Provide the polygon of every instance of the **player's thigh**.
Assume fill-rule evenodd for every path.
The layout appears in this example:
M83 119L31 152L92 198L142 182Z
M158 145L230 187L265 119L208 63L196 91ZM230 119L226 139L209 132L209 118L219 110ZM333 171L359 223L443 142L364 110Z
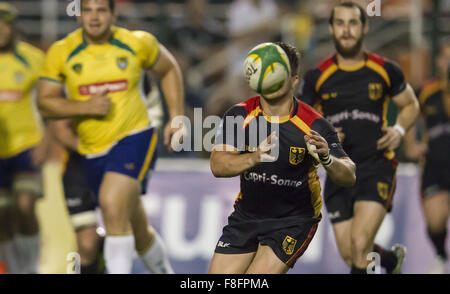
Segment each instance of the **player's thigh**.
M208 273L211 274L244 274L248 268L255 256L256 252L249 252L251 253L234 254L230 254L214 253L210 265Z
M386 207L382 203L375 201L356 201L354 205L354 214L352 226L351 230L351 234L352 244L355 245L355 243L361 243L364 245L372 244L378 231L378 230L382 223L387 212Z
M450 193L447 191L439 191L432 195L428 195L424 197L422 202L424 213L425 218L429 229L434 230L440 230L446 227L449 214L450 202Z
M289 266L279 259L270 246L260 244L254 258L246 272L248 274L284 274L289 270Z
M115 172L105 172L100 188L99 195L99 200L106 226L112 222L118 222L120 223L129 222L132 213L140 195L140 183L138 180L123 174Z
M343 221L334 223L332 226L338 249L341 256L348 265L351 265L351 231L353 220L354 218Z

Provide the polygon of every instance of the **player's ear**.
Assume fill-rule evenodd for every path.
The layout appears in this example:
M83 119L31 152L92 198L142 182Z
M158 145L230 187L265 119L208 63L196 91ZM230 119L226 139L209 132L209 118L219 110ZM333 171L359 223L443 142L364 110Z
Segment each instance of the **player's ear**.
M330 24L329 23L328 27L330 34L334 35L332 34L334 34L334 30L332 25Z
M299 85L300 81L300 77L297 75L296 75L291 78L292 80L292 86L294 89Z
M370 23L366 22L363 29L364 30L364 34L367 34L369 31L369 24Z

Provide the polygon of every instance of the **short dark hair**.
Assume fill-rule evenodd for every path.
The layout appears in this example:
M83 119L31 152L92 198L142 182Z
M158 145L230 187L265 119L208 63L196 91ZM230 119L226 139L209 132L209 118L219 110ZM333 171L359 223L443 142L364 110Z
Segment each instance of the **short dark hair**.
M354 8L356 8L360 10L360 19L364 27L367 21L367 17L364 9L358 4L354 2L343 2L333 7L329 20L329 24L332 25L333 25L334 20L335 10L337 7Z
M295 76L299 74L299 66L300 58L301 58L299 50L295 47L291 45L284 42L276 42L275 44L279 46L284 50L288 57L291 69L291 76Z
M112 13L113 12L115 11L115 0L108 0L108 5ZM83 0L80 0L80 4L82 4Z

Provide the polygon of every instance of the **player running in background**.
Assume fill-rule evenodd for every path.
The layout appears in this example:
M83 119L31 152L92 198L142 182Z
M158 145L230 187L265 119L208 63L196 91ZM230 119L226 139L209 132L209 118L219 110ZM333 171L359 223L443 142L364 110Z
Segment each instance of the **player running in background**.
M383 57L363 50L363 40L368 31L368 25L364 9L352 2L344 2L333 8L329 21L329 29L332 34L337 53L321 62L317 67L305 74L301 99L311 105L315 106L336 128L344 149L356 165L356 185L350 188L339 187L327 177L325 188L325 200L328 213L332 224L340 255L351 269L351 273L365 273L368 262L367 257L370 252L378 252L381 257L381 264L388 273L400 273L407 249L397 243L391 250L386 250L374 243L375 236L387 212L391 210L392 198L395 190L397 162L394 157L394 151L399 145L405 132L413 123L418 113L418 104L413 90L407 83L401 70L397 65ZM400 108L395 127L388 127L386 117L389 98Z
M78 139L74 129L72 120L55 120L49 121L48 127L54 137L66 150L66 155L65 166L63 174L63 185L66 204L74 230L76 233L78 252L80 255L80 274L101 274L105 272L103 254L104 232L98 227L96 209L98 205L96 201L95 196L88 184L84 169L83 158L77 151ZM151 124L158 129L163 125L163 108L161 99L157 85L146 76L144 79L144 85L148 85L149 87L144 86L145 97L144 101L149 115L152 119ZM152 170L157 158L154 158L150 168ZM147 182L143 182L143 190L146 188ZM154 232L153 227L148 228Z
M211 170L216 177L231 177L240 176L241 190L235 202L234 211L230 216L216 247L208 273L236 274L249 273L286 273L304 252L314 236L321 217L322 202L319 179L317 173L318 163L308 151L307 142L317 147L318 158L331 178L339 185L352 186L355 180L355 166L342 149L334 128L311 107L301 102L293 96L294 90L298 84L299 54L296 48L284 43L278 43L287 54L292 71L291 76L280 90L273 94L253 97L229 109L224 117L221 130L217 133L215 145L210 158ZM278 122L279 134L273 133L267 137L261 129L272 130ZM270 151L275 148L279 148L278 158L273 158ZM241 117L241 123L233 123L228 127L229 122ZM238 143L240 136L243 140L242 145ZM233 136L227 135L234 129Z
M184 101L182 79L178 64L168 50L149 33L141 31L130 31L113 25L116 19L113 0L82 0L81 5L81 16L77 18L82 27L51 46L47 54L43 72L39 86L38 105L44 117L56 119L72 118L76 126L76 132L79 137L78 150L84 157L84 163L89 185L98 197L105 225L106 233L104 253L108 273L130 273L135 248L150 271L159 273L172 272L161 240L154 233L149 231L146 215L139 197L141 193L141 184L145 179L154 154L157 140L156 133L149 120L145 106L139 94L138 84L142 69L149 70L161 79L162 89L168 106L169 121L164 130L164 143L168 145L172 134L177 131L170 126L171 119L182 114ZM69 100L63 98L64 84L67 88Z
M450 209L450 95L450 42L442 46L438 61L439 77L432 79L424 84L419 95L419 101L421 108L421 113L426 126L427 145L416 141L416 129L412 127L405 138L405 150L408 157L418 161L423 165L421 189L422 203L427 229L427 235L433 246L436 254L429 272L433 274L444 274L448 256L445 245L447 234L447 225Z
M14 20L17 15L16 9L7 3L1 2L0 7L0 260L5 261L8 273L37 273L40 247L39 228L38 220L35 211L36 200L42 195L42 185L40 177L40 164L44 161L48 146L43 138L44 133L40 120L35 112L32 92L35 88L36 83L45 55L38 49L17 39L17 33L14 27Z

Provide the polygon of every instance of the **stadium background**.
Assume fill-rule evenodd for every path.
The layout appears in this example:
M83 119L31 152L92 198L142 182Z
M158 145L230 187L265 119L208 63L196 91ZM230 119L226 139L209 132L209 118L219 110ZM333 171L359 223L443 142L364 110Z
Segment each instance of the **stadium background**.
M194 108L202 108L203 119L207 115L222 115L229 106L252 95L243 82L242 61L248 49L261 42L283 40L296 45L302 52L302 73L333 52L333 46L328 31L328 18L331 8L338 0L286 0L282 1L262 0L259 8L252 5L250 0L189 0L185 1L151 0L117 0L118 25L151 32L174 53L183 70L186 90L186 114L193 119ZM151 222L165 239L170 258L177 273L205 273L216 242L239 188L238 179L215 179L210 172L207 151L171 153L159 142L160 159L150 181L149 192L143 199ZM370 32L365 41L367 49L388 57L400 64L409 83L416 89L436 73L436 57L439 45L450 32L450 0L381 0L381 16L370 17ZM393 213L386 218L377 238L382 245L389 246L401 241L409 247L404 272L409 273L426 273L432 258L432 249L427 239L423 217L420 207L418 167L416 163L406 161L402 146L397 154L401 162ZM44 167L45 198L38 205L43 237L43 253L41 259L41 273L65 273L70 265L68 254L76 250L74 233L69 223L60 180L62 151L55 145ZM63 37L77 27L75 17L68 15L67 8L74 1L58 0L27 0L23 1L8 1L17 7L20 12L18 27L24 39L45 50L53 42ZM348 271L338 256L329 221L324 210L324 218L312 243L291 273L344 273ZM395 121L396 109L390 106L389 121ZM144 269L137 260L133 272L142 273ZM374 1L360 0L364 7ZM158 93L157 86L151 90Z

